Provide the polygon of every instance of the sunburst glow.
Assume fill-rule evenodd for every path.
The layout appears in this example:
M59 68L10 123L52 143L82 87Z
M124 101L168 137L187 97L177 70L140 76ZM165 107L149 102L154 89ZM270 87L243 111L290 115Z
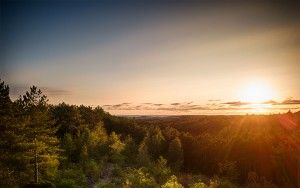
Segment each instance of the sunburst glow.
M248 85L242 90L242 94L241 96L242 100L247 102L254 103L260 103L269 100L273 99L275 97L274 92L268 85L261 82L256 82Z

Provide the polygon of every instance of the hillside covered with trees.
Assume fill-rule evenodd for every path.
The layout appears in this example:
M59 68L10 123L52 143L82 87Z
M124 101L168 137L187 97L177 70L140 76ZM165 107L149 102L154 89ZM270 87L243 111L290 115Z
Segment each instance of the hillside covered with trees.
M299 125L300 113L291 113L272 115L217 116L180 116L158 117L137 117L133 118L113 116L106 112L100 107L79 106L62 103L57 105L49 104L47 98L35 85L13 102L9 95L9 86L1 81L0 86L0 187L97 187L147 187L178 188L184 187L195 188L201 188L266 187L295 187L300 186L300 161L299 157L300 131Z

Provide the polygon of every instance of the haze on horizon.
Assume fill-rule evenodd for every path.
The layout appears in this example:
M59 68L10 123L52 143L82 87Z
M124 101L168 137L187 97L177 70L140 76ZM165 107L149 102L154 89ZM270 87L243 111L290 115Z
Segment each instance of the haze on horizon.
M121 2L46 2L1 2L0 65L0 78L10 85L12 98L16 98L32 85L38 86L48 95L50 102L55 104L65 102L70 104L100 106L114 114L148 115L161 114L225 114L270 113L284 112L289 110L296 111L300 110L300 20L298 3L274 2L237 3L198 2L143 2L131 1L127 3Z

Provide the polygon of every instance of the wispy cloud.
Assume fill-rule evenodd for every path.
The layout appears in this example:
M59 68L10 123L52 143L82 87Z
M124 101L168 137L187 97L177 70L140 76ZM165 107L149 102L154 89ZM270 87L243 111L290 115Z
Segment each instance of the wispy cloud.
M222 100L217 99L211 99L207 101L212 102L218 102Z
M38 87L45 95L53 97L54 96L70 95L71 93L70 91L58 88L49 87L45 87L41 86L43 87ZM30 86L22 85L11 85L10 88L10 92L11 96L15 97L21 95L23 95L25 92L30 90Z
M231 101L231 102L220 103L222 104L226 104L232 106L241 106L251 104L248 102L235 101Z
M265 104L270 104L272 105L281 104L273 100L269 100L262 103Z
M259 103L260 104L278 105L296 105L300 104L300 100L294 99L286 99L286 100L279 102L278 102L274 100L270 100ZM229 102L221 103L222 104L233 106L243 106L247 105L256 104L256 103L247 102L237 101L233 101Z
M295 104L300 104L300 100L286 99L288 100L284 100L281 104L290 104L288 105Z
M70 91L61 89L49 88L41 88L41 90L45 91L45 94L53 96L68 95L72 94L71 93Z
M110 105L103 105L102 107L107 110L151 110L170 111L181 111L183 112L197 110L209 110L209 108L210 107L193 104L191 103L193 102L185 102L181 103L173 103L169 104L153 103L143 103L139 104L125 103Z
M300 100L295 100L289 99L281 102L277 102L272 100L263 102L259 104L247 102L239 101L231 101L227 102L217 103L217 101L212 101L215 103L209 103L204 105L191 102L184 102L168 103L164 104L160 103L148 103L150 102L137 104L127 102L118 104L109 105L105 105L101 106L106 110L110 111L162 111L172 113L200 113L206 111L214 111L218 112L223 111L249 111L253 110L257 108L267 109L271 112L274 111L295 110L300 109L300 106L295 104L300 104ZM290 106L294 104L296 106Z

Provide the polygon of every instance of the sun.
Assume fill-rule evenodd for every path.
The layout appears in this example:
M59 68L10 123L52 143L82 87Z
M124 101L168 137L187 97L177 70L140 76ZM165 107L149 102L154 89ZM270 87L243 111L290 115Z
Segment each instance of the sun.
M256 82L245 86L245 87L242 91L242 101L253 103L261 103L265 101L270 100L274 98L274 93L272 89L266 84L265 84L262 82Z

